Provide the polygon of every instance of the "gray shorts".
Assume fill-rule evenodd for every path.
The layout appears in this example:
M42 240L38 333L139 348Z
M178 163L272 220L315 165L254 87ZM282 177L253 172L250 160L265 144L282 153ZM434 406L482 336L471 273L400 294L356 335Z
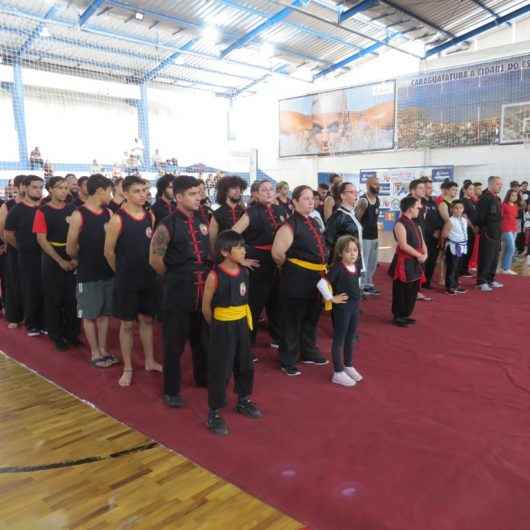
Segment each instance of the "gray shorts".
M87 282L77 284L76 295L77 300L78 318L93 320L102 316L112 316L113 312L113 279Z

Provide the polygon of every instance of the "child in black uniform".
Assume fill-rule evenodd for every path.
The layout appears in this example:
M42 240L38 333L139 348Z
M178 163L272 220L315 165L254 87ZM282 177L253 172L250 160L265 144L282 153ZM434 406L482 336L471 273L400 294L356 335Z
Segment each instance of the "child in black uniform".
M235 387L239 398L235 411L250 418L258 418L262 416L261 412L249 398L252 392L254 371L252 356L250 352L250 332L252 328L252 317L248 302L249 272L242 265L245 259L245 241L241 235L231 230L222 231L216 242L216 254L222 261L207 277L202 305L202 310L205 320L210 324L210 344L208 358L208 401L209 405L208 428L217 435L225 435L229 433L225 422L218 411L226 405L226 386L233 371L235 381Z
M353 349L356 338L359 318L359 303L361 296L359 284L360 271L356 264L359 256L359 249L357 241L353 236L345 235L337 240L334 251L333 263L325 279L321 280L317 286L327 303L332 303L332 318L334 330L332 348L334 371L331 382L344 386L351 387L363 379L361 375L353 366Z

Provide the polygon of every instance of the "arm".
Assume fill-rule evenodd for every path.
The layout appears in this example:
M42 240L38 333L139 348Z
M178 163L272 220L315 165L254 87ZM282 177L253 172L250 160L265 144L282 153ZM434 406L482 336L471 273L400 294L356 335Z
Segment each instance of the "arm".
M167 228L164 224L160 224L156 230L151 241L149 258L149 262L151 266L157 273L161 275L165 274L166 270L164 259L170 239L170 235Z
M110 220L108 224L106 233L104 249L104 255L109 265L114 272L116 272L116 244L122 229L122 223L120 215L113 215Z
M209 228L209 232L210 244L212 255L216 254L215 253L215 246L217 238L219 231L219 225L214 215L212 215L210 222Z
M368 200L365 198L361 198L357 203L355 207L355 215L358 220L360 220L363 216L368 206Z
M204 318L209 325L211 325L213 317L213 313L211 305L212 301L217 285L217 281L215 272L211 271L208 275L207 279L205 283L205 287L202 302L202 311Z
M289 224L283 224L278 230L274 239L272 250L272 257L277 266L280 267L283 265L286 259L286 254L293 242L293 232Z
M16 236L14 231L6 230L4 230L4 238L5 242L12 246L13 248L17 248Z
M450 219L446 222L445 221L442 232L442 237L444 240L447 239L452 228L452 223Z
M54 248L49 242L47 238L47 234L43 233L37 233L36 235L37 241L43 252L53 259L62 269L66 271L70 271L74 269L76 265L76 261L68 261L64 259L58 254Z
M328 196L324 201L323 209L324 217L325 222L327 222L330 217L331 217L335 203L334 199L332 197Z
M444 201L438 205L438 210L440 215L446 224L449 220L450 216L449 214L449 210L447 205Z
M421 261L425 254L420 253L407 243L407 236L405 227L401 223L397 223L394 230L397 240L399 248L411 256ZM424 246L424 242L422 246Z
M66 251L69 256L73 258L77 257L79 250L79 236L82 225L82 218L80 212L74 211L70 218L69 228L67 236L67 240Z
M241 234L248 228L250 224L250 220L248 215L246 212L231 229L240 234ZM210 225L211 227L211 222Z
M4 233L5 223L8 211L7 208L6 204L3 204L0 208L0 239L5 241Z

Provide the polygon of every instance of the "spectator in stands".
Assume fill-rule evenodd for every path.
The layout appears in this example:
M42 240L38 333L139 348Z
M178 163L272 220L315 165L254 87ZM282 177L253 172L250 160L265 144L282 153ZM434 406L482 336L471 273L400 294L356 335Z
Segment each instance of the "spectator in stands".
M42 168L44 164L44 160L37 145L31 152L30 157L30 163L31 169L35 169L36 166L40 166Z
M513 187L507 192L502 205L502 221L501 226L503 246L504 246L502 260L502 270L504 274L514 275L518 274L512 268L512 264L515 251L515 239L517 232L519 209L519 194Z
M155 149L155 151L152 157L152 162L154 167L159 171L163 170L162 163L162 159L158 149Z

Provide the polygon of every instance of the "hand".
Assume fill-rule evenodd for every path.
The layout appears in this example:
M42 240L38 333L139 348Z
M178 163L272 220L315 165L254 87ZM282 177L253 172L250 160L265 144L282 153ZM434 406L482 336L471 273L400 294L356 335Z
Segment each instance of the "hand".
M69 270L75 270L77 268L79 264L77 260L73 259L71 261L70 259L71 269Z
M68 272L71 270L70 267L70 262L66 260L62 259L58 262L58 263L61 268L65 271Z
M332 300L331 300L333 304L343 304L347 302L349 298L347 294L343 293L333 296Z
M259 260L245 258L241 263L241 265L250 269L253 270L260 267L260 263Z
M427 260L428 256L427 254L422 254L418 257L418 261L423 264L426 260Z

